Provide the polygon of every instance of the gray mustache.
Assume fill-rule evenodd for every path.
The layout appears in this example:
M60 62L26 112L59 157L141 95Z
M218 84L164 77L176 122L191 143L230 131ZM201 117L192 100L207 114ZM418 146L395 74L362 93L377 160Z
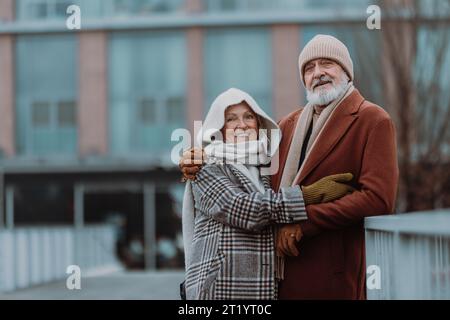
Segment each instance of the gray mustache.
M314 88L317 86L315 85L326 83L324 82L328 82L328 81L333 83L332 79L328 76L324 76L320 77L320 78L313 81L312 86Z

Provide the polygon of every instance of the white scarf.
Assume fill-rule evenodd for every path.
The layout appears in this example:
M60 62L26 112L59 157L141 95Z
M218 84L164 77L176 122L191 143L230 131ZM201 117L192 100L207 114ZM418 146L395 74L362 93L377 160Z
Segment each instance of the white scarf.
M208 158L207 163L240 163L246 165L258 165L270 163L271 158L268 154L268 139L264 132L261 131L259 140L236 143L225 143L222 141L215 141L206 146L204 150Z
M258 166L262 164L264 165L270 163L271 158L268 156L267 141L267 137L263 134L260 140L237 143L225 143L221 141L216 141L208 145L204 150L208 158L207 163L225 164L224 163L230 164L246 176L253 184L259 192L264 193L265 189L260 177L261 175Z

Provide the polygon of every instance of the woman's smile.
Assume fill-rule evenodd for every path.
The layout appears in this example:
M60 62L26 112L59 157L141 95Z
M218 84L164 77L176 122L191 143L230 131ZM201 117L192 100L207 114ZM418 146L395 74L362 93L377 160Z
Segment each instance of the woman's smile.
M258 117L255 113L245 101L236 105L229 106L225 111L225 123L222 129L222 133L224 137L225 142L230 143L239 143L258 139L258 131L259 127L258 122Z

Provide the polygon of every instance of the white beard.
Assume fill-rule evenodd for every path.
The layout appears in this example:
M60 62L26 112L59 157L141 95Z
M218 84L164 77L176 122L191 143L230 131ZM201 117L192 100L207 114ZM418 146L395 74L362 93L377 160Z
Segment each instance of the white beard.
M349 81L349 78L346 73L343 73L340 80L338 84L332 84L332 88L327 90L319 88L317 91L307 90L307 100L310 104L314 105L323 106L329 105L329 104L340 96L346 88Z

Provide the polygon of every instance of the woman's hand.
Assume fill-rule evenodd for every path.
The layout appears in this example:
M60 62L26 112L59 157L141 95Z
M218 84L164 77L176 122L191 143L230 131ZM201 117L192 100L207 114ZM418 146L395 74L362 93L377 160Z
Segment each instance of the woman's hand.
M183 183L187 180L195 180L196 175L203 165L205 156L203 150L199 148L193 148L184 152L180 160L179 165L181 171L183 175Z
M353 175L350 173L343 173L324 177L318 181L308 186L302 186L303 195L304 199L306 205L324 203L333 201L339 199L345 195L350 194L356 190L355 188L348 184L353 178Z

